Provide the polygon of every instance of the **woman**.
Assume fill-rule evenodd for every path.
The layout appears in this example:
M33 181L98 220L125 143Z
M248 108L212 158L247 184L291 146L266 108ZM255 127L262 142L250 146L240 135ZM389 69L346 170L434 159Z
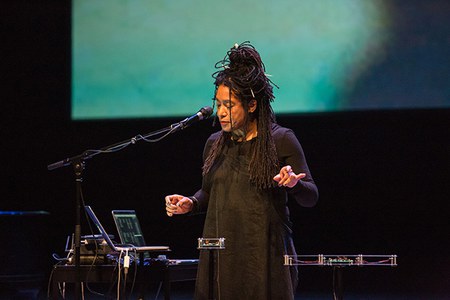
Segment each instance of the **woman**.
M291 226L287 204L288 194L302 206L313 206L317 202L318 192L309 170L300 144L292 131L276 124L271 104L274 98L272 83L265 73L265 68L259 54L251 44L245 42L230 49L223 60L215 64L220 70L213 74L215 81L215 104L217 108L217 117L222 130L210 136L205 145L202 188L192 197L174 194L166 197L166 210L168 215L203 212L207 213L202 237L209 238L225 238L225 249L216 251L214 270L214 294L217 299L293 299L297 283L297 268L283 265L284 255L295 255ZM195 293L195 299L208 299L209 286L208 277L209 251L201 251Z

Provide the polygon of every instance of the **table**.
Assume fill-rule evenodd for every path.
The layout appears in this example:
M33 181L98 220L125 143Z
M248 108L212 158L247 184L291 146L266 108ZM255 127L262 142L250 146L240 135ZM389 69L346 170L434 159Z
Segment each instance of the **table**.
M195 280L197 272L197 262L192 263L170 264L159 264L139 266L135 271L135 264L131 265L128 274L128 281L130 282L134 276L134 272L137 271L136 279L136 283L141 285L152 282L163 282L164 300L170 300L170 282ZM80 277L82 282L97 283L113 283L117 276L118 266L115 264L109 264L105 265L80 265ZM51 275L51 299L59 299L59 295L58 284L63 282L68 283L76 283L76 269L74 265L54 265Z

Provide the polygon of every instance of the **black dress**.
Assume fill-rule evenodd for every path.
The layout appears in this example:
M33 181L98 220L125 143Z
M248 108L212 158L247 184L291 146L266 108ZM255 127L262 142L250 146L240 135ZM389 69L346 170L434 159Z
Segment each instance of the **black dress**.
M249 174L248 169L250 148L255 146L255 139L244 142L227 141L221 157L209 173L203 179L202 189L196 193L195 211L207 211L203 234L204 238L225 238L225 250L215 250L215 265L214 292L215 298L224 300L233 299L293 299L297 283L297 268L283 265L285 254L295 254L287 205L287 193L291 194L300 205L313 206L317 199L317 189L312 179L300 144L292 131L274 124L272 130L280 165L291 165L295 173L307 173L306 177L293 188L274 188L263 190L258 189L249 183ZM196 286L195 299L208 299L209 285L208 277L209 251L201 250ZM214 140L219 136L217 132L211 136L206 143L204 156L206 157Z

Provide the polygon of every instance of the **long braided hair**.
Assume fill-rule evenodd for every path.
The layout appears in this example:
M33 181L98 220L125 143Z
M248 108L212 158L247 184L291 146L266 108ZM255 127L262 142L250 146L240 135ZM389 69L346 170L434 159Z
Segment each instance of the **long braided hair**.
M215 93L220 85L224 85L228 87L233 94L240 100L245 111L248 111L248 105L251 100L257 100L257 105L256 110L252 113L248 114L245 120L244 133L250 120L257 119L257 137L255 141L256 145L252 149L249 166L250 182L260 189L266 189L274 186L273 176L279 172L279 165L275 146L271 132L272 123L276 122L274 113L270 104L274 100L273 89L273 83L265 73L265 67L259 54L254 47L248 41L240 44L236 44L230 49L222 60L216 63L215 68L220 70L212 74L214 79ZM226 141L231 139L231 133L221 131L218 137L213 144L203 167L203 176L209 172L221 153Z

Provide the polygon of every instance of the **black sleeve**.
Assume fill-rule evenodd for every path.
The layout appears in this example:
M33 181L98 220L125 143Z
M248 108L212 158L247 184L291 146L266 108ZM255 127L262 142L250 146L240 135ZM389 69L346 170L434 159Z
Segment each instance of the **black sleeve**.
M295 199L298 204L307 207L312 207L317 203L318 197L318 189L312 177L302 148L297 138L292 130L287 129L280 132L278 138L274 140L276 141L278 156L281 167L288 165L290 165L296 174L305 173L306 177L298 181L298 183L292 188L286 188L289 195Z
M206 212L209 200L209 194L207 193L202 189L199 189L194 195L194 196L189 197L193 202L193 208L191 212L191 214L198 214Z
M196 192L193 196L189 197L193 202L194 205L191 214L195 214L202 213L206 212L208 206L209 200L209 188L206 184L204 179L203 178L202 184L202 188ZM203 162L204 162L209 154L210 151L213 143L215 139L214 135L208 139L205 145L203 153Z

